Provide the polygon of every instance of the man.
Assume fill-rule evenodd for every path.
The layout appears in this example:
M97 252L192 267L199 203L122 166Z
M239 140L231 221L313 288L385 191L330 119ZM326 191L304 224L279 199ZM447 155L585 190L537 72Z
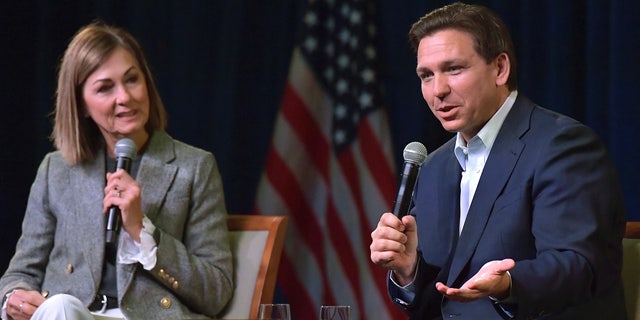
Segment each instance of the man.
M455 3L429 13L414 24L409 33L410 40L417 53L417 70L424 99L445 130L457 133L455 137L431 154L422 167L415 190L411 214L400 219L390 213L385 213L372 233L371 258L373 262L389 270L389 289L392 300L413 319L622 319L626 318L621 280L621 248L625 219L616 173L603 145L590 129L574 120L540 107L518 93L513 46L506 26L494 13L482 6Z

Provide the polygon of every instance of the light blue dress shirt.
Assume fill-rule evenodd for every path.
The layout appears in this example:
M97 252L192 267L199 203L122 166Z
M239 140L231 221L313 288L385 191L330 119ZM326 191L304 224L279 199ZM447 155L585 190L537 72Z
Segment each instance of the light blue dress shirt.
M499 131L517 96L517 91L512 91L503 104L477 134L467 142L463 138L461 133L457 133L454 151L456 157L462 169L462 174L460 186L460 215L459 234L462 232L467 215L470 206L487 159L491 149Z
M514 89L501 106L491 118L483 127L469 142L465 142L461 134L457 133L454 151L456 157L462 169L462 174L460 188L460 218L459 233L461 233L465 223L468 211L472 201L485 164L498 133L507 115L515 102L518 92ZM391 288L397 295L396 302L406 305L411 303L415 296L415 287L413 281L405 286L401 286L394 280L393 273L389 272L391 282L395 285L397 290Z

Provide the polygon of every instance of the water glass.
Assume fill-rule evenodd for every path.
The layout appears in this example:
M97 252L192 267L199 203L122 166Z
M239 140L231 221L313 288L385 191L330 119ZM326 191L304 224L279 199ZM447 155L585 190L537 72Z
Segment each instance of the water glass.
M289 304L261 304L259 310L258 320L291 320L290 312L290 308Z
M350 311L350 306L321 306L320 311L320 320L351 320Z

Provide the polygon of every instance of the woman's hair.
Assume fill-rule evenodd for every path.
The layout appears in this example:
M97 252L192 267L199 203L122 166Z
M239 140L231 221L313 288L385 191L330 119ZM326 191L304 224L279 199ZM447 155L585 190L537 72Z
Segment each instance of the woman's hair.
M102 145L100 132L95 122L86 115L82 91L87 78L106 60L115 49L122 48L131 53L138 63L145 80L149 99L149 119L144 128L150 134L156 130L165 130L167 121L167 115L142 50L140 46L133 36L121 28L106 25L101 22L94 22L81 28L75 35L69 44L60 63L56 96L56 103L54 115L54 123L51 138L57 148L68 162L74 164L94 159L98 148Z
M493 12L484 6L459 3L454 3L435 10L422 17L412 25L408 35L412 47L417 51L420 41L425 37L446 29L454 29L468 33L473 37L475 49L488 64L502 53L506 53L510 62L510 73L507 83L509 89L514 91L517 87L517 80L515 50L507 27L501 19Z

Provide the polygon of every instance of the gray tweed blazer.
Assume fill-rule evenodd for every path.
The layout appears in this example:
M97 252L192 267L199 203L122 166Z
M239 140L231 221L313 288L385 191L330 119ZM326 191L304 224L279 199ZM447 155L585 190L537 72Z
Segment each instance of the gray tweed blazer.
M117 264L117 282L119 306L128 319L174 319L215 317L230 299L233 290L232 263L226 224L227 215L221 179L214 156L210 153L187 145L173 139L165 132L154 132L142 158L136 179L142 187L142 210L158 229L157 265L148 272L139 264ZM12 289L19 288L47 292L51 295L62 293L74 295L87 305L93 301L100 284L105 250L105 215L102 210L105 181L105 156L102 149L94 161L70 166L57 151L47 154L40 166L31 190L16 251L7 270L0 280L0 292L2 296Z

